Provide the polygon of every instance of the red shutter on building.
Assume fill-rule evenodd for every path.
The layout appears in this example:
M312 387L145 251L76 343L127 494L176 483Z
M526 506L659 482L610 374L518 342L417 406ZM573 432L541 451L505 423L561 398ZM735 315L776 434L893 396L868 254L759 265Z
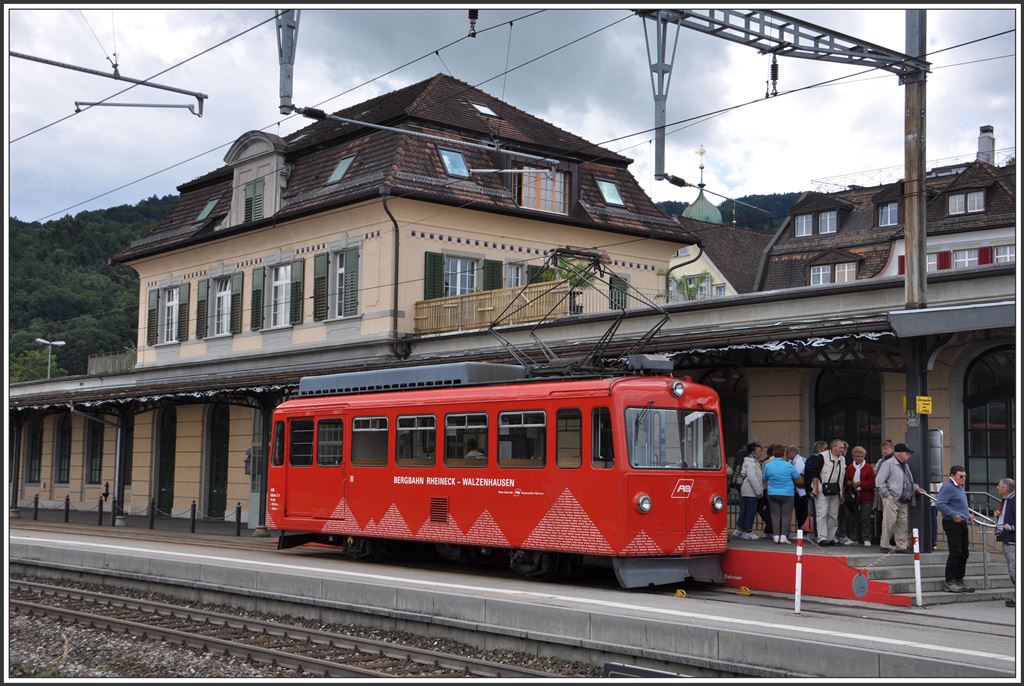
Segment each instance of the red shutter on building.
M905 256L901 254L898 258L898 274L905 274Z
M951 251L940 251L937 256L937 268L940 270L946 270L951 268L952 264L952 255Z
M994 248L990 246L988 247L982 247L978 249L979 263L981 265L991 264L994 260Z

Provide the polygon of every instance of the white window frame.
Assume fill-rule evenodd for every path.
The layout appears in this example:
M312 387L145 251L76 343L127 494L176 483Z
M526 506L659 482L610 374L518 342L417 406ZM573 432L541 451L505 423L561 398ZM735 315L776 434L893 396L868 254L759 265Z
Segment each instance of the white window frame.
M290 325L291 285L291 263L271 266L271 277L270 328L278 328Z
M927 253L926 258L926 273L933 273L939 271L938 266L938 253Z
M568 173L559 171L551 172L546 169L542 169L525 166L523 172L518 174L517 201L520 207L556 214L568 215Z
M355 250L357 255L357 262L361 262L362 252L357 246L331 252L330 259L334 266L330 273L330 299L329 309L334 318L353 317L359 315L360 302L359 293L356 294L356 313L347 315L344 314L345 281L345 253L349 250ZM357 291L359 287L357 283L356 287Z
M898 224L898 202L891 202L881 205L879 208L879 226L882 227L894 226Z
M438 147L437 149L448 176L463 178L469 178L470 174L468 165L462 152L450 149Z
M993 250L993 263L1015 263L1015 245L1009 245L994 246Z
M965 213L965 196L962 192L958 194L952 194L948 196L947 206L949 215L956 215Z
M499 116L488 106L470 101L471 106L472 106L480 113L486 116L495 117Z
M463 256L445 254L444 259L444 278L445 296L458 296L476 292L479 280L478 275L480 264L478 260Z
M178 286L171 287L162 289L160 296L162 302L161 315L161 323L160 330L161 334L159 340L160 343L173 343L178 342L178 317L179 295Z
M819 213L818 222L819 230L819 234L833 234L837 232L838 217L836 209Z
M325 185L328 185L336 183L342 180L350 168L353 161L354 161L355 155L347 155L340 159L329 177Z
M214 306L213 311L213 336L226 335L231 333L231 277L213 279Z
M985 196L984 191L972 191L967 193L966 198L966 211L969 213L973 213L984 212L985 208Z
M722 297L726 296L726 284L716 284L714 287L714 297Z
M526 284L526 272L525 265L518 263L506 263L504 266L503 283L505 288L519 288Z
M827 285L832 283L832 265L816 265L811 267L810 272L810 285L815 286Z
M617 184L613 181L596 177L595 181L601 193L604 200L607 204L625 207L625 205Z
M794 221L796 237L805 237L813 235L813 219L811 214L803 214L801 215L796 215Z
M845 263L838 263L834 266L833 275L833 283L848 283L856 280L856 262L847 262Z
M975 248L970 249L958 250L953 251L953 269L967 269L979 266L979 251Z

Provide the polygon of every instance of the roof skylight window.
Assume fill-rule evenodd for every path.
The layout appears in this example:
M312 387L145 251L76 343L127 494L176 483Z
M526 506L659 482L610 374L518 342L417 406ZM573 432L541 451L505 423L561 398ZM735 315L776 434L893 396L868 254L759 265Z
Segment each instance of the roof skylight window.
M355 156L351 155L343 158L338 162L334 170L328 179L327 184L335 183L341 180L348 170Z
M197 222L205 220L210 214L219 201L220 197L218 196L208 201L208 202L200 213L196 219Z
M437 148L441 157L447 172L451 176L456 176L466 178L470 177L469 169L461 152L441 148Z
M497 114L489 107L485 105L472 102L469 103L479 112L487 116L497 117Z
M606 203L616 205L625 206L617 185L611 181L601 179L597 179L596 182Z

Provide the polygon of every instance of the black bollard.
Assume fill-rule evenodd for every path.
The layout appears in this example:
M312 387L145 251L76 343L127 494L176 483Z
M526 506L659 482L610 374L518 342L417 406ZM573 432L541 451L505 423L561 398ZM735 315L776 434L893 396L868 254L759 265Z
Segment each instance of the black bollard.
M70 496L66 495L64 503L64 522L67 523L69 522L70 505Z
M155 529L155 518L156 510L155 501L151 499L149 510L149 529Z
M98 500L98 525L101 526L103 525L103 501L104 503L102 496Z
M33 520L38 520L39 498L39 493L35 493L33 501Z
M241 532L241 507L240 502L237 501L235 511L235 533L236 537L240 536Z
M196 510L197 508L195 499L193 500L191 506L191 515L190 528L190 532L194 534L195 533L196 519Z

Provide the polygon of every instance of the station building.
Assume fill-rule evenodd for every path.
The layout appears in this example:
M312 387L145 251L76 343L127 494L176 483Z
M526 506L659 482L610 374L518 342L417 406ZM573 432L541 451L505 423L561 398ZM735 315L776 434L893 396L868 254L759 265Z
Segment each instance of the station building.
M111 258L136 270L140 278L138 354L124 370L12 385L10 391L12 486L16 502L91 509L106 495L128 514L142 514L152 503L165 515L186 516L194 500L202 517L232 519L236 502L251 529L262 525L270 412L308 375L464 360L510 361L508 352L486 329L523 290L552 293L507 321L502 334L528 347L531 326L544 318L544 343L568 355L602 336L622 310L626 313L610 355L642 337L659 317L645 302L659 303L671 317L646 349L672 357L677 373L714 386L721 396L728 452L750 439L799 445L805 453L816 438L842 437L876 455L881 438L904 439L910 419L904 404L910 360L922 363L933 408L927 427L939 430L944 464L966 463L970 490L990 492L1001 475L1016 475L1016 166L998 167L983 159L929 179L929 308L911 311L903 305L901 185L804 194L776 234L766 239L693 217L671 219L658 209L627 170L631 160L577 137L449 76L439 76L350 107L283 138L257 131L241 134L218 169L179 186L180 198L154 231ZM672 298L668 276L675 255L709 245L707 265L731 284L719 297ZM606 280L576 285L557 272L539 273L552 250L566 245L603 251L611 272Z

